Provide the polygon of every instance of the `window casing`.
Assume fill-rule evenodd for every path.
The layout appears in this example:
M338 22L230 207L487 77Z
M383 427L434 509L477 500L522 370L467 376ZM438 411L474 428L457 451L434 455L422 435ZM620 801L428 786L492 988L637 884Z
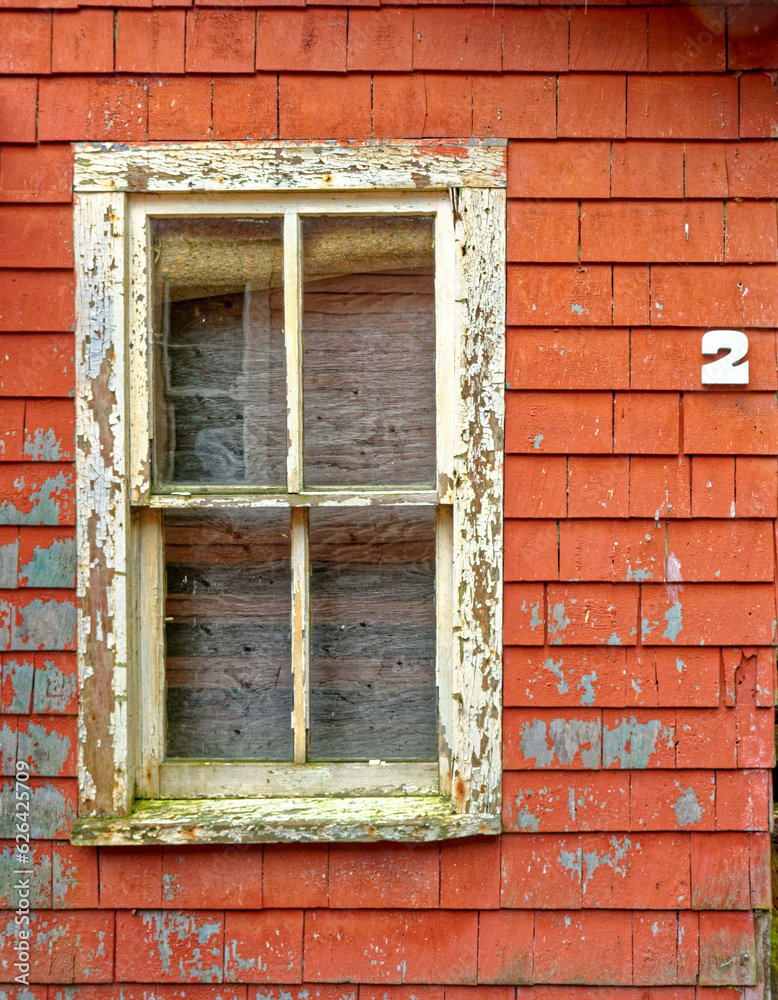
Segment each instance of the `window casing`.
M78 253L78 476L80 725L80 814L73 840L84 844L299 839L431 839L500 830L502 392L504 379L504 145L446 143L359 145L212 144L124 149L84 147L76 158L76 226ZM366 480L349 486L307 484L303 427L302 219L433 219L435 238L435 471L431 482L390 484ZM283 230L283 286L287 438L285 483L232 485L164 482L154 450L158 409L154 354L154 220L279 219ZM165 620L163 519L204 510L242 516L269 510L290 518L292 579L293 754L288 761L165 757ZM310 760L310 587L308 577L309 522L332 512L412 510L428 510L435 519L436 760Z

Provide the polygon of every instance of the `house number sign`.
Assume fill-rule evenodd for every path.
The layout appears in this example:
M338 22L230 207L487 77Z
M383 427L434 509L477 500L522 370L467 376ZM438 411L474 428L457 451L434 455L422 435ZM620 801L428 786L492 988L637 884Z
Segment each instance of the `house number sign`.
M707 331L703 336L701 349L703 355L714 355L723 350L728 350L728 354L716 360L702 365L701 372L701 380L703 385L724 384L749 384L749 361L738 364L745 356L748 350L748 338L743 332L725 329Z

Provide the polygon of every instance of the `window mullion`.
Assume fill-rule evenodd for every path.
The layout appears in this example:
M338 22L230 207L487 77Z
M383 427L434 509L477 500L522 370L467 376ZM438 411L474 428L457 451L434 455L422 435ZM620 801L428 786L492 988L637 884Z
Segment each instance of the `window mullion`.
M293 507L291 512L292 558L292 663L294 700L293 705L294 763L301 764L307 761L309 721L309 636L310 630L309 547L309 511L307 507Z
M300 221L296 212L287 212L284 217L283 264L285 349L286 353L287 420L287 489L289 493L299 493L303 484L303 367L302 344L302 283Z

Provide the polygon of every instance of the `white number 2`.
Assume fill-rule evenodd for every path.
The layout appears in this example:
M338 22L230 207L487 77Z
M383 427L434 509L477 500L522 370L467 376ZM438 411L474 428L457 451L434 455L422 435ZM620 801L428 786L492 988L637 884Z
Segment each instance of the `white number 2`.
M701 349L703 355L711 355L727 349L730 353L722 358L702 365L701 374L702 384L749 384L749 361L736 365L748 352L748 337L741 331L721 329L708 331L703 335Z

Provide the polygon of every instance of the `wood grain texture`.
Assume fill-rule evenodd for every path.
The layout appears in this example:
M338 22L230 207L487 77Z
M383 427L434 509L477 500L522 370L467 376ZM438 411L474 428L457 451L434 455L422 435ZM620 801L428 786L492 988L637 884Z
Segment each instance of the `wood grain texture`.
M460 267L457 300L460 307L458 357L459 391L457 422L457 461L453 532L455 597L454 616L454 767L451 789L456 810L487 814L499 811L501 799L502 685L502 514L504 438L505 196L500 190L463 189L455 202L455 221Z
M76 317L76 470L77 540L78 558L79 766L80 803L85 812L100 815L125 814L133 793L127 763L131 755L127 676L128 648L127 554L129 518L126 454L126 355L124 309L124 244L125 198L121 195L102 194L76 200L74 229L77 266Z
M288 512L279 511L225 513L209 511L165 514L165 555L166 589L165 612L166 662L166 757L228 759L289 760L292 753L292 691L290 623L291 605L291 553Z
M500 814L452 814L450 799L437 796L368 797L352 799L347 797L321 797L285 799L198 799L137 801L132 815L126 818L104 819L99 817L79 819L73 831L70 842L79 845L120 846L151 844L184 845L198 843L302 842L325 841L382 841L420 842L499 833L501 826Z
M160 192L164 191L221 192L276 190L408 189L413 190L456 187L506 187L505 140L419 140L400 142L346 142L336 145L285 142L172 144L165 146L124 146L120 148L87 143L77 145L74 169L74 190Z
M367 217L360 222L375 235L375 271L382 256L385 261L383 273L364 274L361 255L341 264L343 271L339 282L329 280L326 292L315 282L305 282L303 299L304 365L305 482L312 485L434 485L435 475L435 315L432 219L404 217ZM332 238L353 225L350 218L306 218L303 223L303 259L306 276L311 270L308 253L308 242ZM405 267L416 286L415 291L385 289L386 278L404 276L391 274L403 258L393 256L393 245L400 241L398 234L419 244L415 256L419 267ZM353 291L352 280L365 290Z
M288 799L298 796L335 796L342 797L435 795L437 791L437 766L433 763L391 763L383 761L371 763L308 764L305 768L292 764L261 764L236 761L170 761L161 766L161 794L167 798L254 798L259 793L267 797Z

